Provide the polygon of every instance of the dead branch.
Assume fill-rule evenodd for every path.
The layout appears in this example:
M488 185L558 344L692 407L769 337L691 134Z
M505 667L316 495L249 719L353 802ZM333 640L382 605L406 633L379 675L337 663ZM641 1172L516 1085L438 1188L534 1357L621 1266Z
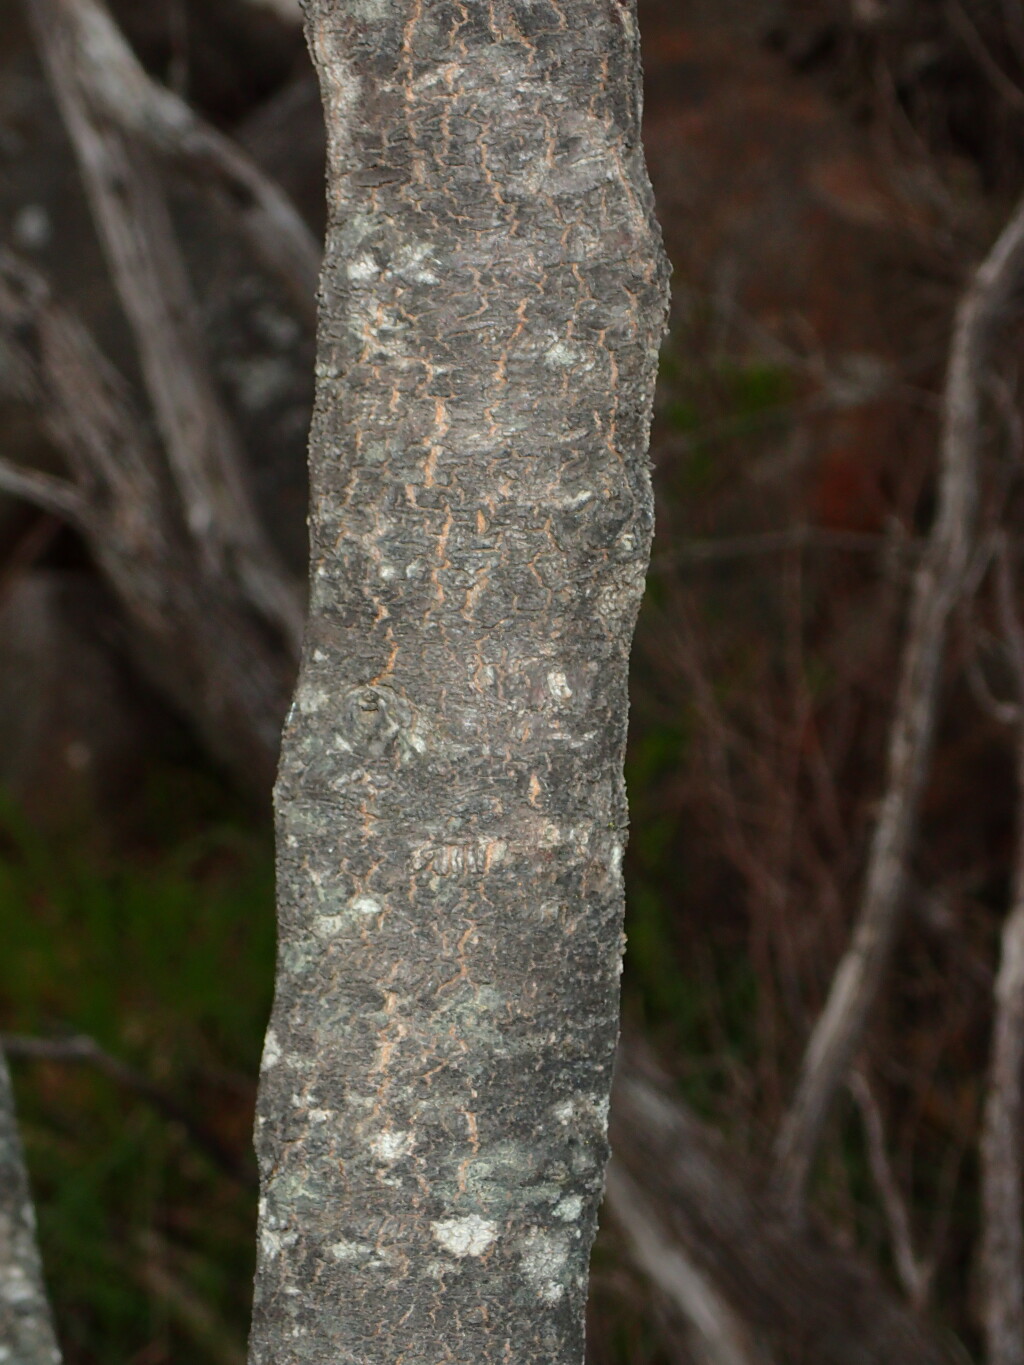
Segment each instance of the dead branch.
M223 1172L246 1187L256 1187L255 1174L240 1164L236 1157L215 1134L198 1121L172 1097L141 1073L114 1057L87 1035L77 1035L63 1039L48 1039L25 1035L3 1034L0 1038L0 1045L9 1057L89 1066L145 1101L165 1119L182 1127L191 1141Z
M86 503L74 486L64 479L39 471L16 466L4 458L0 458L0 490L55 515L72 524L80 526L84 524L88 514Z
M238 145L209 125L178 96L149 77L100 0L62 0L62 20L75 55L74 76L85 105L97 116L180 164L187 171L226 193L260 260L281 280L311 328L315 324L317 286L322 250L289 198Z
M889 1160L881 1112L866 1077L860 1071L853 1071L848 1080L848 1086L861 1114L867 1143L869 1163L873 1178L878 1189L889 1230L894 1264L909 1301L915 1311L921 1311L927 1301L933 1267L923 1264L915 1253L908 1210Z
M1024 1149L1024 729L1018 732L1018 838L1011 907L1002 930L999 968L994 990L993 1041L980 1144L982 1224L981 1236L982 1310L988 1365L1024 1365L1024 1183L1021 1166ZM1005 541L996 559L996 589L999 614L1016 681L1018 712L1024 701L1024 635L1016 612Z
M794 1225L772 1195L756 1195L726 1164L713 1136L673 1097L649 1055L636 1041L626 1038L620 1049L611 1109L612 1167L627 1174L644 1191L644 1216L655 1220L654 1236L664 1246L677 1246L744 1322L751 1337L776 1349L788 1362L821 1365L950 1365L954 1351L932 1335L858 1260L828 1243L807 1225Z
M0 1344L4 1349L4 1358L18 1365L60 1365L61 1359L45 1291L35 1233L35 1222L23 1152L18 1132L12 1087L3 1051L0 1047Z
M634 1263L686 1325L689 1350L699 1365L771 1365L771 1358L753 1339L746 1325L717 1290L711 1280L693 1262L679 1242L666 1237L642 1189L615 1160L606 1171L605 1206L625 1236Z
M1021 1213L1024 1190L1021 1177L1024 1053L1024 820L1018 831L1018 859L1014 877L1013 903L1002 932L1000 965L995 988L995 1013L991 1061L980 1148L983 1217L981 1251L984 1284L982 1310L989 1365L1021 1365L1024 1360L1024 1230ZM1024 791L1024 748L1022 744L1018 766L1018 782Z
M288 24L299 25L302 21L302 13L300 7L300 0L247 0L253 7L265 10L273 14Z
M140 1234L138 1248L142 1256L129 1252L128 1269L139 1281L147 1293L158 1301L170 1317L177 1321L199 1348L202 1356L219 1365L245 1365L246 1354L241 1344L211 1305L189 1283L187 1277L175 1271L171 1264L172 1248L153 1231Z
M834 975L827 1002L808 1043L794 1100L777 1137L774 1183L780 1197L795 1216L803 1205L811 1169L833 1101L862 1042L894 945L922 789L929 763L948 620L961 594L972 557L976 501L976 465L981 436L982 390L996 328L1024 271L1024 205L1020 204L966 289L957 308L944 396L937 516L915 576L899 686L889 740L888 780L873 838L860 908L851 941Z
M118 291L138 347L141 366L189 531L205 568L232 577L256 610L282 633L296 657L304 627L300 593L280 566L255 512L238 438L209 377L197 309L160 185L142 150L111 123L92 86L93 67L82 62L75 27L69 22L70 0L25 0L58 104L77 156L94 217Z
M66 460L76 499L68 504L96 562L121 603L132 626L135 656L147 675L197 731L211 753L225 765L244 790L270 789L282 723L295 667L285 650L275 648L231 578L199 560L164 477L159 457L121 379L98 350L87 331L73 316L53 303L43 277L11 255L0 250L0 358L5 384L38 412L45 429ZM5 486L38 502L42 475L26 473L22 480L7 479ZM61 501L68 501L68 483L60 480Z

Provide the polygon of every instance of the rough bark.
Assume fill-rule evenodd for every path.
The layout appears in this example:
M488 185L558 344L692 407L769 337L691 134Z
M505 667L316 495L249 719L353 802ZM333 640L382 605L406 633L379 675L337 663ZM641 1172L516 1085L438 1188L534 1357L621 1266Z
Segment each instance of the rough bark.
M60 1365L61 1355L54 1335L35 1236L35 1220L17 1125L12 1087L4 1055L0 1048L0 1360L15 1365Z
M639 50L633 5L616 0L451 2L438 0L308 0L306 22L326 108L330 146L328 239L322 280L317 400L311 442L311 603L299 687L286 730L278 786L279 961L275 1005L264 1053L257 1126L262 1192L251 1364L581 1361L588 1259L607 1154L606 1115L617 1026L626 807L622 776L628 654L653 529L646 447L667 280L640 143Z

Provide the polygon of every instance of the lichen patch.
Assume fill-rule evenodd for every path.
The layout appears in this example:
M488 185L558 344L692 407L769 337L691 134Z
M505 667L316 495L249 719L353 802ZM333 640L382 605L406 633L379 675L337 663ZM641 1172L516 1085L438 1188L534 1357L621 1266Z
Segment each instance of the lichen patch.
M449 1253L459 1259L469 1256L481 1256L497 1239L498 1225L473 1213L465 1217L436 1221L431 1224L432 1233L436 1241Z

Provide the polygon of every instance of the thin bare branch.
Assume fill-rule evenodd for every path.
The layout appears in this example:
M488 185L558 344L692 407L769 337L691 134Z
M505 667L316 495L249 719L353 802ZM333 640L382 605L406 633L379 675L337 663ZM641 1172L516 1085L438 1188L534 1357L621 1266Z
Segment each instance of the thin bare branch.
M889 745L887 786L872 842L864 889L852 939L834 975L827 1002L809 1040L795 1097L777 1136L774 1181L777 1193L795 1217L799 1215L828 1114L863 1040L870 1014L887 970L900 919L907 868L934 731L938 691L949 618L962 593L972 560L976 513L976 467L981 437L982 389L995 331L1024 272L1024 202L1020 203L987 258L976 271L957 308L944 397L937 517L916 573Z
M848 1080L848 1086L861 1114L867 1144L870 1169L879 1193L889 1230L894 1262L901 1282L914 1311L919 1311L926 1305L933 1269L923 1264L915 1253L908 1210L889 1160L882 1115L867 1079L862 1072L854 1070Z
M1000 67L974 22L959 0L947 0L947 8L952 24L980 69L996 93L1014 110L1024 109L1024 92Z
M311 326L315 324L317 286L321 256L319 244L288 197L239 146L208 124L177 95L150 79L100 0L63 0L63 15L76 52L76 78L89 106L100 116L174 160L195 175L225 190L261 261L281 280Z
M299 0L246 0L249 4L256 8L271 12L284 22L298 26L302 21L302 14Z
M1018 863L1015 871L1013 905L1002 932L1000 965L995 988L995 1011L992 1052L981 1139L982 1231L981 1254L984 1281L982 1311L989 1365L1024 1365L1024 1228L1022 1224L1022 1197L1021 1156L1024 1139L1022 1080L1024 1073L1024 820L1018 831ZM1018 767L1021 786L1024 791L1024 744Z
M84 522L87 510L85 501L72 484L66 480L41 471L18 466L0 456L0 491L24 500L73 524L79 525Z
M1024 1365L1024 1181L1021 1174L1024 1151L1024 731L1018 731L1018 841L1012 903L1001 934L1000 963L994 990L993 1041L980 1144L982 1224L981 1238L982 1310L988 1365ZM1019 702L1024 702L1024 636L1015 605L1006 542L1001 541L996 558L996 604L1013 667Z
M691 539L655 556L655 567L692 563L716 562L791 551L804 548L853 552L879 555L891 552L893 545L892 537L871 533L836 531L814 526L796 526L779 530L707 539ZM915 546L909 542L904 548L912 552Z
M2 1034L0 1038L0 1045L9 1057L69 1064L87 1064L142 1099L166 1119L181 1126L195 1145L202 1150L219 1169L246 1186L256 1186L255 1178L223 1144L217 1136L198 1121L172 1097L142 1074L114 1057L87 1035L78 1035L62 1039L49 1039L17 1034Z
M709 1276L696 1266L678 1241L667 1238L640 1186L613 1159L606 1173L605 1206L626 1237L634 1263L686 1325L689 1350L700 1365L770 1365L771 1356L755 1342L748 1327L716 1289Z
M267 790L273 774L281 725L293 676L293 665L284 650L275 650L231 579L200 563L162 477L161 461L123 383L80 322L53 302L43 277L9 253L0 250L0 353L6 385L38 412L45 430L61 451L86 510L79 526L95 559L132 623L137 660L151 679L191 723L244 789Z
M859 1261L826 1241L815 1229L793 1223L769 1193L759 1193L728 1166L716 1138L673 1096L646 1049L627 1035L620 1048L611 1107L613 1161L643 1192L645 1215L652 1218L661 1245L676 1245L746 1326L752 1338L789 1359L812 1361L817 1365L950 1365L953 1350L936 1337Z
M12 1086L3 1051L0 1047L0 1345L3 1349L3 1358L15 1365L60 1365L61 1360L45 1290L35 1232L35 1217L17 1124Z
M152 166L136 144L112 124L99 103L92 83L93 67L83 61L74 26L69 20L71 0L25 0L58 104L75 149L92 210L123 306L133 330L146 383L189 530L205 568L230 575L264 618L281 630L295 656L301 642L304 615L299 592L281 568L255 511L237 436L209 377L197 309L164 198Z
M159 1301L169 1316L178 1322L199 1349L200 1355L218 1365L246 1365L244 1348L205 1297L192 1288L185 1276L175 1272L169 1263L171 1259L171 1248L154 1233L150 1232L139 1237L139 1249L143 1255L131 1254L130 1268L150 1295Z

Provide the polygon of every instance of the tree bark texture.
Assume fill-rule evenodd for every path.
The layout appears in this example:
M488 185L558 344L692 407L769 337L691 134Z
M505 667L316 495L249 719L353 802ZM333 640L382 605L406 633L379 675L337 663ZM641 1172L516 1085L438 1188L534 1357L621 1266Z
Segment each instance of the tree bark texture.
M646 452L668 280L640 143L639 45L633 4L612 0L307 0L306 29L321 81L330 141L328 240L321 286L317 401L311 439L311 615L278 778L279 963L275 1004L264 1053L257 1126L262 1192L251 1365L580 1362L588 1261L607 1154L606 1119L618 1015L626 803L622 776L629 654L654 518Z
M55 1337L43 1280L35 1233L35 1219L17 1124L12 1086L4 1054L0 1048L0 1361L13 1365L60 1365L61 1354Z

